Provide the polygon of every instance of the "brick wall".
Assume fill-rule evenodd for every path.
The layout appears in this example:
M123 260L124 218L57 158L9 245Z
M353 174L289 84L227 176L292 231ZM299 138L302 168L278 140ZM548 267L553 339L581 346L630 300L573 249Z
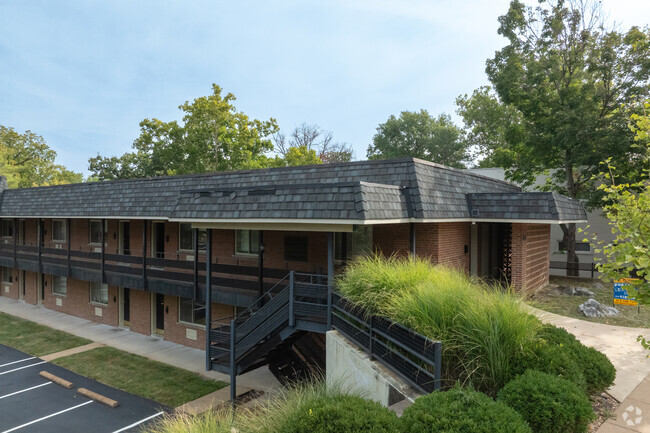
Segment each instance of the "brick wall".
M205 349L205 325L196 325L180 322L179 317L179 297L166 295L165 298L165 320L164 339L169 341L200 349ZM212 319L214 320L228 316L234 315L234 308L230 305L212 303Z
M534 291L549 283L550 247L550 226L546 224L512 224L512 271L511 284L517 290Z
M470 238L470 223L439 223L437 236L438 240L437 244L438 248L437 251L438 263L457 268L469 273L470 267L470 256L469 252Z
M373 249L377 252L385 255L386 256L395 255L399 257L407 257L410 251L409 232L410 234L409 224L383 224L373 226Z

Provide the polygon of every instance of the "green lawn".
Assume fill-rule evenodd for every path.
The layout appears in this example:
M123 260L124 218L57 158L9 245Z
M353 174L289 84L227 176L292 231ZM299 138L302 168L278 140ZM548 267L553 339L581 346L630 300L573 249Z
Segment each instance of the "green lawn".
M109 347L101 347L92 350L54 360L54 363L87 377L105 384L158 402L171 407L175 407L227 386L227 383L205 379L194 373L188 371Z
M92 341L60 331L3 313L0 313L0 343L35 356L41 356L80 346L91 343Z
M560 295L549 293L550 286L535 294L529 303L533 306L543 310L569 317L606 324L620 326L650 328L650 308L641 306L640 311L636 307L620 305L615 305L621 314L615 317L588 318L579 313L578 306L590 298L589 297ZM551 284L585 287L595 293L594 299L604 305L612 306L613 294L613 283L607 283L597 280L555 277L551 276Z

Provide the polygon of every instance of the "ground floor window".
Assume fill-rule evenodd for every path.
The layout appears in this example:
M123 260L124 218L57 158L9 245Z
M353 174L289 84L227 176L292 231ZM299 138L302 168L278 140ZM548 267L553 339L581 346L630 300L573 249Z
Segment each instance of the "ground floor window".
M11 284L12 282L12 269L7 267L2 267L2 282L7 284Z
M179 226L179 250L194 250L193 241L193 230L190 223L180 223ZM205 251L206 247L207 232L206 229L198 229L198 247L200 251Z
M53 276L52 279L52 292L53 294L65 296L67 293L67 281L66 277L57 276Z
M89 284L90 288L90 302L98 304L107 305L108 303L108 285L100 283L92 282Z
M236 237L235 254L259 254L259 240L260 232L257 230L236 230Z
M204 325L206 324L206 312L205 303L198 301L193 301L192 299L179 297L179 321L182 322L191 324Z

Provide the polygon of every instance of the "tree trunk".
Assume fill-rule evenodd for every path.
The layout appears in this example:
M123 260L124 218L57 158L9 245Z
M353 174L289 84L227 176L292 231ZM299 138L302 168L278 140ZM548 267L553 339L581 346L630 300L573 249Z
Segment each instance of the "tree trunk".
M567 252L567 276L580 277L578 264L579 262L576 252L576 224L574 223L560 225L564 234L563 239ZM567 195L572 198L576 199L576 187L573 176L573 167L571 163L567 162L565 167L566 169L566 177ZM572 156L570 150L567 150L566 158L568 162Z

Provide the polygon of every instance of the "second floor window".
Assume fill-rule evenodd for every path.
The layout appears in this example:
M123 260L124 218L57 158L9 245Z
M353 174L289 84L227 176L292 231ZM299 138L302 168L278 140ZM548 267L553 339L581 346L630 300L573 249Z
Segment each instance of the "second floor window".
M179 250L193 250L193 230L190 223L180 223L179 226ZM205 251L206 245L207 231L204 229L198 229L198 246L200 251Z
M1 231L0 235L3 237L13 237L13 233L14 225L12 220L8 219L2 219L0 222L0 231Z
M52 220L52 242L67 242L67 234L66 225L64 220Z
M235 251L236 254L259 254L259 230L236 230L236 234Z
M57 276L53 276L52 279L52 293L58 295L65 296L67 293L67 281L66 277Z
M101 245L102 241L102 224L101 220L91 220L89 226L89 244L97 244Z

